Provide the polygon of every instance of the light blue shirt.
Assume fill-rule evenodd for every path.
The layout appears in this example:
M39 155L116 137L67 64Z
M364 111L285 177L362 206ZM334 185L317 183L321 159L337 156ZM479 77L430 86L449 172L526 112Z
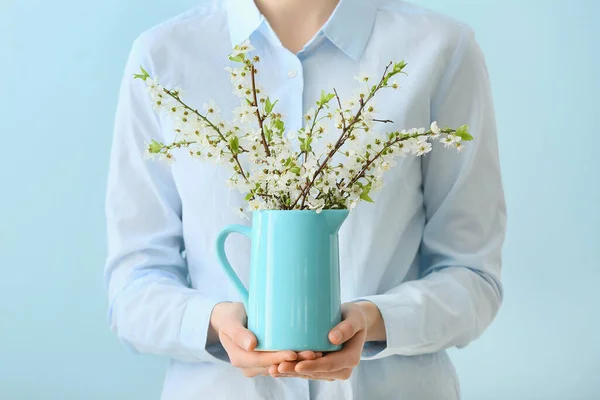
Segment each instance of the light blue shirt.
M485 61L469 27L432 12L398 0L342 0L322 30L296 55L284 48L251 0L240 0L229 6L218 1L205 3L146 32L135 39L125 70L117 109L106 205L109 245L105 276L109 298L111 327L121 340L140 352L163 355L171 359L161 398L169 400L224 399L385 399L438 400L459 398L459 381L444 349L464 346L481 335L497 313L502 297L500 274L506 215L499 165L493 104ZM211 310L217 302L241 300L218 265L214 248L215 237L224 225L241 222L233 209L245 204L240 194L226 187L227 171L180 154L171 166L143 159L144 143L154 139L168 141L174 136L167 119L155 114L143 82L132 78L142 65L166 87L183 87L186 102L199 108L212 97L225 115L238 104L224 68L231 65L227 57L233 45L249 38L261 57L259 80L278 103L288 129L300 129L304 112L313 105L321 90L335 87L343 98L351 95L356 87L354 77L362 72L380 73L389 61L406 60L408 76L400 79L401 90L380 93L376 101L382 116L395 122L377 129L393 130L429 126L434 119L453 128L467 123L474 138L461 154L440 147L420 158L408 157L386 175L385 186L374 198L376 204L362 203L352 212L340 232L341 287L343 300L369 299L379 307L385 323L388 342L366 343L362 361L348 381L323 382L265 377L247 378L229 363L220 345L206 345ZM228 243L228 257L244 283L248 280L249 240L233 236Z

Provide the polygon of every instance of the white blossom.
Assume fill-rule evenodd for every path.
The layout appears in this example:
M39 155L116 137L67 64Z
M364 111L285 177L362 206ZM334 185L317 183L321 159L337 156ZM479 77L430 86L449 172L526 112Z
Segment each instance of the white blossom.
M231 189L236 187L237 183L237 179L233 178L229 178L226 182L227 186Z
M159 157L159 161L164 163L168 165L170 165L175 161L175 157L170 153L161 153Z
M365 101L366 101L370 93L370 89L369 87L365 85L361 85L358 89L355 90L355 98L358 99L362 99Z
M382 176L372 181L371 193L372 192L376 192L382 189L384 184L384 180Z
M255 199L248 201L248 203L247 210L252 212L253 211L258 211L262 209L263 207L263 205L261 201L257 199Z
M380 164L380 168L385 172L389 171L389 170L397 165L397 163L394 159L390 158L386 159L384 159Z
M416 155L419 156L423 155L431 151L432 149L432 144L428 142L423 142L418 145Z
M362 83L368 83L371 79L372 81L372 75L364 72L360 72L358 76L355 76L355 80Z
M242 102L241 105L233 110L236 120L243 124L244 123L249 122L253 118L255 118L256 107L248 105L247 103Z
M156 154L151 152L149 149L148 145L146 145L145 149L142 153L143 159L146 160L154 160L156 155Z
M251 51L255 50L255 47L251 44L249 40L245 40L245 41L235 46L231 54L231 57L235 57L242 54L245 54Z
M359 203L359 199L354 199L350 201L349 201L347 205L347 208L350 210L354 209L358 204Z
M438 135L442 132L441 131L438 125L437 121L433 121L431 124L430 129L434 135Z
M321 199L309 198L307 202L308 202L309 208L318 212L322 211L325 205L325 201L322 197Z
M305 162L304 161L303 168L304 170L306 175L312 179L312 176L315 174L318 167L318 161L316 157L308 155Z
M455 143L453 138L451 135L447 135L449 136L446 136L441 139L440 138L440 142L442 142L446 148L447 148L453 144L454 143Z
M289 140L295 140L297 137L297 131L293 130L289 130L286 135Z
M249 79L250 75L248 71L244 67L238 68L226 67L225 69L229 76L231 82L234 87L238 85L244 85ZM249 85L251 83L248 83L248 87Z
M248 220L249 218L248 216L244 211L243 207L241 208L236 207L235 210L235 211L240 218Z
M220 114L221 110L216 104L214 100L215 99L210 99L208 102L203 104L203 107L208 114L213 114L211 115Z

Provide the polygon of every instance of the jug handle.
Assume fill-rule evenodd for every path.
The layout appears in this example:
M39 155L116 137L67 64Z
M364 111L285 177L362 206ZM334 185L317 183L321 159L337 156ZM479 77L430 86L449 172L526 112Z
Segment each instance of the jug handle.
M252 238L251 228L243 225L228 225L219 234L216 241L216 246L217 256L220 264L229 279L241 296L244 305L247 311L248 309L248 298L249 296L248 291L239 278L231 266L225 253L225 242L228 236L232 233L240 233Z

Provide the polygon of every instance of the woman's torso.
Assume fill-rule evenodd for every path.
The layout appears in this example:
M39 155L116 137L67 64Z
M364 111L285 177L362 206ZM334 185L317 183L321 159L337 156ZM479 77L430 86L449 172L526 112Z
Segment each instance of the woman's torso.
M227 56L232 46L232 37L242 37L247 33L261 58L258 78L273 100L278 98L277 111L283 113L287 129L297 130L302 127L304 114L320 96L320 91L336 89L342 98L350 97L359 83L353 78L361 72L381 74L387 62L406 60L408 76L399 79L400 91L388 90L377 97L375 103L382 118L395 121L377 128L383 131L429 126L431 96L455 45L458 27L441 17L399 1L382 1L380 5L362 0L344 0L345 13L334 14L325 29L296 56L281 46L267 24L248 15L231 15L244 9L229 11L220 1L200 6L159 26L145 34L154 35L152 53L154 69L165 87L181 86L184 90L182 97L187 103L199 108L210 99L214 99L226 118L240 101L233 93L225 67L230 65ZM395 356L363 362L355 370L351 379L345 382L323 383L292 379L246 378L230 365L208 363L188 364L173 361L170 365L162 397L169 400L209 398L314 399L458 399L458 383L454 369L445 352L435 354L416 356ZM384 189L376 195L375 204L361 203L350 215L340 232L340 256L342 301L348 301L363 296L383 293L404 281L418 278L419 270L418 252L425 222L421 183L421 166L419 158L407 157L386 175ZM214 251L214 241L221 228L228 224L242 222L233 210L244 204L242 196L225 185L229 173L221 168L189 158L182 151L172 168L182 206L183 231L191 284L204 295L215 300L239 300L239 296L220 269ZM250 246L247 238L232 236L228 256L243 282L247 283L249 274ZM166 140L173 137L167 117L161 119ZM353 13L362 19L346 20Z

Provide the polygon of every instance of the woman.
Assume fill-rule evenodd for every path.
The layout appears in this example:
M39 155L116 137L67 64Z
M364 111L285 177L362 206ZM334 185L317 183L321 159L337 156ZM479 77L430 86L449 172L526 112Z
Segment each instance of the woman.
M505 205L501 182L492 99L484 59L471 31L462 24L399 0L240 0L203 4L142 34L133 44L120 93L107 195L109 251L106 268L112 330L137 351L171 357L162 397L167 400L210 399L456 399L460 397L456 373L444 349L464 346L479 336L494 318L502 299L500 254L505 232ZM231 47L249 39L261 58L258 79L270 93L290 130L302 128L304 114L323 89L336 88L342 98L351 94L361 71L380 73L389 61L407 60L407 77L400 81L401 91L383 95L376 101L381 115L393 120L396 128L428 126L434 119L447 126L469 125L475 140L460 153L436 150L422 158L405 158L389 175L374 205L365 203L353 210L340 233L340 261L344 319L329 335L330 342L343 345L342 351L326 354L286 351L267 353L253 351L257 339L245 327L246 314L237 294L219 268L212 246L221 227L237 221L232 209L243 204L243 199L226 188L224 171L183 158L170 166L142 160L145 141L171 138L167 122L155 114L142 82L131 78L142 65L166 87L183 86L189 104L202 104L213 98L226 113L238 105L224 70ZM228 254L243 280L248 276L249 245L244 239L232 238L234 246Z

